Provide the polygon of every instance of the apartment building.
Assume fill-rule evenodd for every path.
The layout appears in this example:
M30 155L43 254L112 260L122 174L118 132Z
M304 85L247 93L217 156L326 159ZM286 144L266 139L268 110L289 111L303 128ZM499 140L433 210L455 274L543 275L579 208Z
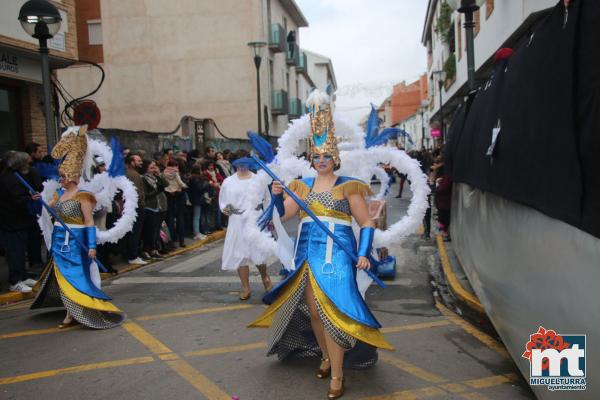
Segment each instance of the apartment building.
M43 145L47 145L42 82L41 62L38 50L38 41L26 33L18 20L19 10L26 0L9 0L0 2L0 155L8 150L22 149L25 144L34 141ZM56 0L51 2L58 8L62 18L61 28L57 35L48 42L50 67L53 70L65 67L75 62L78 57L75 10L75 0Z
M194 2L175 0L167 2L135 0L77 0L79 12L78 28L81 58L101 63L107 77L100 90L92 98L103 112L100 128L115 128L134 131L173 132L183 119L201 122L194 124L183 123L179 134L193 137L197 143L222 139L221 133L231 139L242 140L246 138L246 130L258 130L256 70L253 51L247 44L252 41L267 43L261 50L260 79L261 115L263 132L275 137L281 135L292 118L298 117L305 112L304 103L311 87L317 86L309 73L309 55L301 47L300 27L308 27L308 22L294 0L207 0ZM99 71L90 65L77 65L60 72L59 79L73 95L81 95L93 89L99 80ZM329 60L331 77L334 71ZM295 42L290 42L291 36L295 36Z
M448 126L456 106L467 93L467 64L465 30L463 26L466 17L457 11L460 6L460 0L429 0L422 35L422 44L427 48L428 66L427 75L429 80L430 94L428 115L436 127L440 125L440 95L443 111L444 126ZM493 63L493 57L497 50L503 47L513 47L525 41L531 33L530 29L556 5L557 0L476 0L480 8L474 15L474 42L475 74L476 80L480 83L488 77ZM441 86L437 83L443 78L442 71L446 74Z
M381 127L396 127L404 129L411 137L412 142L405 137L398 138L400 142L406 150L424 148L430 141L429 128L424 129L424 122L423 113L426 111L424 106L428 101L428 80L426 75L422 75L419 79L408 84L404 81L393 86L391 95L382 102L378 109L378 115L381 121Z

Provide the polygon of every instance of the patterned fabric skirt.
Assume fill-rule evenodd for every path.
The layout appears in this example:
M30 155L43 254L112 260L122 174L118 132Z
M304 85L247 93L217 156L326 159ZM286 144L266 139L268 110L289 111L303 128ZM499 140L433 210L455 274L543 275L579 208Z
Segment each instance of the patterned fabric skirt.
M52 307L60 307L64 306L71 316L79 323L87 327L97 329L106 329L113 328L122 324L126 317L124 313L114 313L87 308L75 303L66 296L61 290L54 272L54 266L51 266L48 272L44 277L37 295L31 307L33 309Z
M312 329L309 310L305 300L305 290L308 283L308 270L306 268L298 286L295 291L281 307L273 320L273 335L269 344L267 355L277 355L280 360L290 357L300 358L321 357L321 352ZM341 347L346 350L344 358L344 368L359 369L370 367L376 363L378 357L376 348L349 335L341 330L331 321L327 317L316 299L315 299L320 319L327 334Z

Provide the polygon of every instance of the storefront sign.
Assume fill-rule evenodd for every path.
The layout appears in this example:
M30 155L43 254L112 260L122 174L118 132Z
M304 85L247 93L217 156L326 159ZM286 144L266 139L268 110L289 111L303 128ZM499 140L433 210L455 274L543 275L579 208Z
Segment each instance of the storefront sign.
M40 84L42 80L41 73L41 67L39 62L33 59L16 55L10 52L0 49L0 75L12 78L36 82Z
M63 33L59 33L56 35L48 41L48 47L51 49L61 51L66 51L65 42L65 34Z

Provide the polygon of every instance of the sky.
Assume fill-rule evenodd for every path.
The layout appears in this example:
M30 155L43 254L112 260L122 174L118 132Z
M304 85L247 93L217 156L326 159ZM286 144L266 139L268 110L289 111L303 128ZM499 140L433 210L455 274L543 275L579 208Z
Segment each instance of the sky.
M421 42L421 37L427 4L427 0L295 0L309 22L309 28L300 28L299 43L302 48L319 53L331 58L338 85L336 110L350 121L356 123L369 112L369 103L378 105L391 93L392 85L404 80L408 83L417 79L426 69L426 51Z

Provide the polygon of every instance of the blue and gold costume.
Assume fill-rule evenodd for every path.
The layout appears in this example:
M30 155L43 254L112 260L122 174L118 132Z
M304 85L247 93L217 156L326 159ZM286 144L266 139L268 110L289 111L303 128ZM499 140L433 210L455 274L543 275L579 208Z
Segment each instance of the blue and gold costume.
M37 289L38 293L31 309L49 307L64 306L74 319L83 325L98 329L105 329L117 326L125 320L125 314L110 302L110 297L93 284L90 272L91 261L87 253L73 236L66 231L64 227L56 223L53 230L52 237L51 258L39 281ZM95 205L96 200L92 194L84 191L79 191L73 198L65 201L59 201L59 193L55 193L55 210L58 215L69 227L74 235L78 237L85 244L87 229L96 229L84 226L83 214L81 210L81 200L85 199Z
M276 329L267 354L278 354L280 359L290 356L308 357L321 355L310 325L310 316L304 298L304 290L309 279L314 292L317 308L324 327L331 337L343 348L357 350L361 354L353 358L352 351L346 352L345 365L358 368L372 365L377 359L375 348L394 350L379 331L381 326L369 309L359 291L356 280L357 269L352 259L316 225L313 220L301 211L299 216L301 220L294 256L295 270L262 299L271 306L249 326L254 327L268 327L273 324ZM352 217L348 197L354 194L365 196L372 194L368 185L359 180L341 176L331 191L317 193L312 191L314 177L292 181L289 186L349 250L357 251L357 244L352 227Z

